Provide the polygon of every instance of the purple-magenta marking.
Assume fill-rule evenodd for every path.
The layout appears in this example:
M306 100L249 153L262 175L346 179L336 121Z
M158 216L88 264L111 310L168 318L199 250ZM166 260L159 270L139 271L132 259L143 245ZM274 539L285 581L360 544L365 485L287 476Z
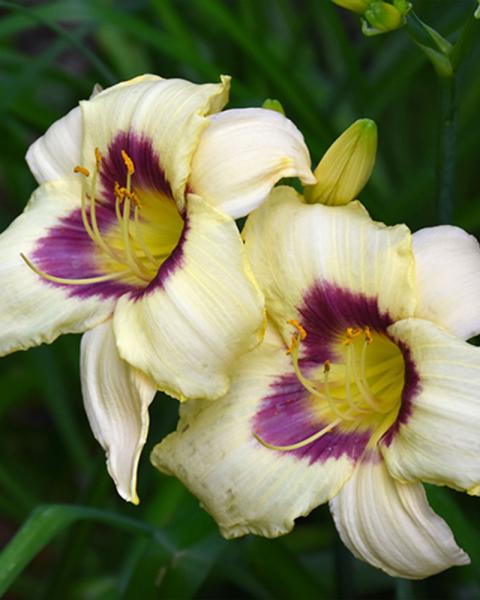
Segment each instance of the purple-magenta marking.
M109 145L107 153L102 159L100 177L103 189L103 196L105 200L109 200L114 207L115 201L114 191L115 181L121 186L126 186L127 170L120 151L124 150L129 156L135 165L135 172L132 176L132 190L138 189L156 191L165 196L172 198L172 193L161 165L161 159L153 147L152 141L148 137L138 135L133 131L119 133Z
M38 268L51 275L69 279L82 279L104 275L99 269L95 262L96 247L85 230L81 215L81 210L77 209L64 218L43 237L38 240L34 252L29 257ZM63 288L71 297L87 298L95 295L105 299L119 297L135 287L116 281L110 281L81 285L67 285L40 279L47 285ZM96 209L97 222L101 233L106 232L112 224L117 222L114 214L110 208L97 204Z
M362 328L368 326L371 330L388 336L386 328L394 322L389 315L380 311L376 298L353 292L326 282L317 282L306 294L299 310L302 325L308 333L302 344L303 358L298 362L306 374L312 368L322 368L326 360L334 362L340 359L335 353L335 348L348 326ZM252 431L269 444L284 446L296 443L305 439L319 431L329 424L319 422L313 411L309 392L304 388L295 374L281 376L270 388L270 393L263 399L259 410L252 422ZM323 462L332 457L337 459L344 455L356 460L361 457L372 434L370 430L343 432L335 428L317 440L301 448L287 453L302 459L308 459L310 463ZM405 362L405 383L402 395L402 404L396 421L382 440L389 445L396 434L401 424L407 422L410 416L412 399L419 387L419 378L408 347L397 344L403 354Z
M118 225L115 210L114 186L116 181L123 187L126 183L126 167L121 154L124 149L134 162L135 172L132 177L132 189L153 191L159 193L159 202L165 202L165 196L172 198L171 190L161 166L159 157L153 148L151 140L131 132L121 132L113 140L101 162L100 179L102 186L99 202L96 203L97 224L101 233L106 234L111 227ZM46 235L38 240L34 252L29 257L37 267L48 274L67 279L84 279L104 275L97 265L95 257L99 251L84 228L80 208L60 220L59 224L51 228ZM186 220L179 242L172 253L162 264L152 282L145 288L116 281L109 281L83 285L67 285L43 279L45 284L64 288L68 295L80 298L95 296L103 298L117 298L130 291L137 299L144 293L162 287L168 277L182 264L184 245L188 229Z
M401 425L407 423L413 411L413 399L421 391L421 382L420 377L413 360L410 348L402 342L396 342L403 355L405 367L404 370L404 386L402 392L400 409L396 420L380 441L388 447L392 442L400 430Z
M254 432L265 441L272 444L282 446L296 443L316 433L329 423L320 423L313 413L309 400L309 394L293 374L280 377L271 387L271 393L263 399L260 410L255 416L252 424ZM341 432L335 429L316 440L303 447L287 453L302 459L308 459L310 463L323 462L330 458L337 459L344 455L356 460L361 456L369 440L371 432L367 431L357 432Z
M323 364L327 360L338 360L334 353L333 346L344 334L346 327L355 327L362 328L369 326L372 331L380 332L386 334L386 328L394 322L388 314L380 312L376 298L353 292L330 283L324 281L315 283L304 297L303 303L299 310L302 317L301 324L309 334L302 343L303 354L305 363L312 361L317 364Z
M162 289L167 279L172 273L183 265L185 256L184 251L184 245L186 241L190 227L188 219L185 217L182 233L176 246L168 258L161 265L154 279L150 282L146 288L139 293L135 294L134 293L136 300L159 289Z

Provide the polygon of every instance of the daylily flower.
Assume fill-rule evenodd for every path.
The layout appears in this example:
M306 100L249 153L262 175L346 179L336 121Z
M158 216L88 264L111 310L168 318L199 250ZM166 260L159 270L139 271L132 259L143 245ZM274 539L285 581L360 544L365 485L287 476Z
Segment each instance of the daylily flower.
M219 397L227 392L230 372L238 356L258 344L264 329L263 298L253 278L233 216L243 216L266 199L274 183L281 177L298 176L307 183L315 182L303 138L292 122L278 113L258 108L219 112L228 98L229 78L223 77L220 84L196 85L186 81L145 75L101 91L57 122L28 149L27 161L39 184L26 209L0 237L2 297L0 348L1 355L53 340L62 333L87 331L82 340L82 381L85 406L94 434L107 451L109 470L123 498L136 502L136 468L148 427L148 407L158 387L181 400L191 397Z
M464 341L480 332L480 247L474 238L455 226L426 228L412 235L405 225L391 227L372 221L359 201L343 206L308 205L291 187L277 187L268 201L248 218L245 235L248 257L266 298L270 330L264 344L240 359L230 390L223 400L212 403L195 402L183 407L177 430L155 448L151 460L162 471L179 477L217 521L226 538L252 533L274 538L291 530L297 517L305 515L327 500L342 540L356 556L396 577L423 578L454 565L466 565L470 558L458 547L447 524L430 509L421 480L480 496L480 349Z

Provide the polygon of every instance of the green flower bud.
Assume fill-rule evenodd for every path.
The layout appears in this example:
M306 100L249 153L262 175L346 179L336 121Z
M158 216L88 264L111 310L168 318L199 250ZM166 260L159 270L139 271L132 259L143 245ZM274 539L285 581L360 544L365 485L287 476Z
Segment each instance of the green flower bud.
M332 0L334 4L359 14L363 14L368 7L372 0Z
M275 111L285 116L285 112L283 107L279 100L275 99L268 98L264 102L263 101L262 108Z
M372 172L375 161L377 145L377 126L371 119L360 119L354 123L335 140L321 160L314 173L317 180L317 184L305 187L305 197L308 203L320 203L328 205L341 205L346 204L355 199L367 182Z
M401 27L404 23L404 14L391 4L384 2L378 2L376 1L371 3L363 15L365 20L368 25L364 29L364 33L371 35L379 33L383 33L395 30Z

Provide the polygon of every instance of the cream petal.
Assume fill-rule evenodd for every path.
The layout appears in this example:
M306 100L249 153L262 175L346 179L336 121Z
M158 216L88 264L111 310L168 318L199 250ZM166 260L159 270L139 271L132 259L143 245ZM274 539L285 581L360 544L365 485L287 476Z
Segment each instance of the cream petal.
M290 340L291 328L286 321L290 319L302 320L300 309L307 302L313 310L323 302L339 321L350 317L342 314L342 306L356 314L349 315L359 324L370 324L374 312L383 321L390 322L413 314L416 302L415 265L411 247L411 234L405 226L389 227L371 220L363 206L358 201L342 206L307 205L291 187L279 187L274 189L269 200L249 217L244 232L247 252L255 275L266 297L267 311L282 332L286 341ZM345 326L354 324L346 322ZM359 309L353 307L362 305Z
M116 145L121 136L151 143L160 166L180 207L183 206L186 183L190 174L191 159L203 131L210 122L205 116L221 109L227 100L229 87L229 77L222 77L220 84L197 85L181 79L162 79L158 77L146 76L107 89L101 92L92 99L81 103L85 130L82 157L82 163L91 170L95 167L95 147L104 155L117 150ZM123 149L121 141L117 158L121 161L119 152Z
M82 153L83 131L83 122L81 109L78 105L63 117L51 125L45 134L35 141L29 148L26 155L26 160L33 175L40 184L49 181L53 181L72 174L74 167L80 164ZM114 88L121 88L144 81L157 81L159 77L146 75L138 77L132 80L118 84ZM98 84L94 85L90 99L98 95L104 89Z
M170 435L154 448L151 459L154 465L163 472L177 476L199 499L203 506L216 520L223 535L229 539L250 533L273 538L291 531L296 518L307 515L311 510L335 495L354 469L354 461L346 455L324 457L320 460L310 460L309 456L300 457L291 452L281 452L269 449L255 439L256 421L264 401L268 401L272 393L282 395L281 377L293 374L291 364L283 345L264 344L239 360L229 393L220 400L212 402L202 400L187 402L181 406L181 416L176 432ZM296 419L287 413L285 427L295 426ZM287 411L288 397L283 405ZM290 394L287 386L284 394Z
M80 190L77 180L72 179L43 185L35 191L25 211L0 236L0 251L2 258L0 265L1 296L0 329L0 356L43 343L50 343L62 333L82 332L102 322L111 314L115 301L113 296L79 293L72 287L47 282L29 268L21 258L21 253L33 260L40 241L48 236L52 229L60 226L79 208ZM74 230L69 254L65 254L65 259L75 261L76 246L72 243L80 243L79 232ZM64 241L69 232L66 227L64 239L55 241ZM83 258L78 256L80 263Z
M340 492L329 504L338 531L342 540L355 556L383 570L391 576L413 579L425 578L451 567L470 564L468 556L457 546L452 533L445 521L433 512L428 503L422 484L402 484L391 477L384 463L376 452L372 452L362 463L357 466L353 475Z
M417 279L419 291L419 301L415 316L433 321L463 339L467 339L480 333L480 246L476 238L457 227L446 225L423 229L413 234L413 246L417 267Z
M228 110L210 117L210 125L204 132L192 162L192 171L189 184L192 191L201 196L218 208L236 218L244 216L261 204L267 197L276 182L285 177L299 177L305 185L317 182L310 169L311 160L302 135L292 122L277 112L260 108L238 109Z
M118 347L123 358L150 376L160 388L181 399L195 397L219 397L227 391L230 372L238 356L254 347L261 339L264 323L263 298L254 280L246 259L241 239L233 219L211 207L196 196L190 194L187 204L186 224L182 238L174 252L162 266L155 280L141 297L122 297L119 301L113 318Z
M63 117L51 125L45 134L33 143L29 148L26 155L26 160L31 171L38 183L57 180L72 174L73 168L80 163L83 131L82 117L80 107L76 107Z
M429 322L418 319L408 319L394 324L388 330L390 335L408 349L410 366L409 370L416 373L417 385L411 385L408 394L404 396L403 414L393 432L387 434L381 449L389 470L395 478L405 481L420 480L448 486L475 494L480 494L480 441L478 433L480 425L480 349L459 339Z
M111 319L84 334L81 345L81 377L84 406L94 435L106 452L107 458L107 467L121 497L135 504L139 502L136 489L138 463L147 435L149 422L148 407L155 395L155 388L147 378L120 358L116 346Z

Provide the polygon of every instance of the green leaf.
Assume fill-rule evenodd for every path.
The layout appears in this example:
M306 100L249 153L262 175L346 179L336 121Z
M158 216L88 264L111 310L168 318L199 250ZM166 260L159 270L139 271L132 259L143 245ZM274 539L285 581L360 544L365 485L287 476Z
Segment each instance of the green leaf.
M73 523L80 520L88 519L109 524L137 534L150 537L171 555L173 555L174 547L165 534L160 530L149 525L111 512L93 508L71 505L47 505L36 508L19 531L0 554L0 596L6 591L14 580L36 555L58 534Z
M447 522L454 532L456 541L470 556L472 564L464 569L469 571L472 576L480 580L480 547L478 541L480 538L480 532L478 528L461 508L454 498L453 493L444 488L430 485L425 485L429 501L433 509L441 515ZM466 500L470 500L470 498L464 498L460 497L459 499Z

